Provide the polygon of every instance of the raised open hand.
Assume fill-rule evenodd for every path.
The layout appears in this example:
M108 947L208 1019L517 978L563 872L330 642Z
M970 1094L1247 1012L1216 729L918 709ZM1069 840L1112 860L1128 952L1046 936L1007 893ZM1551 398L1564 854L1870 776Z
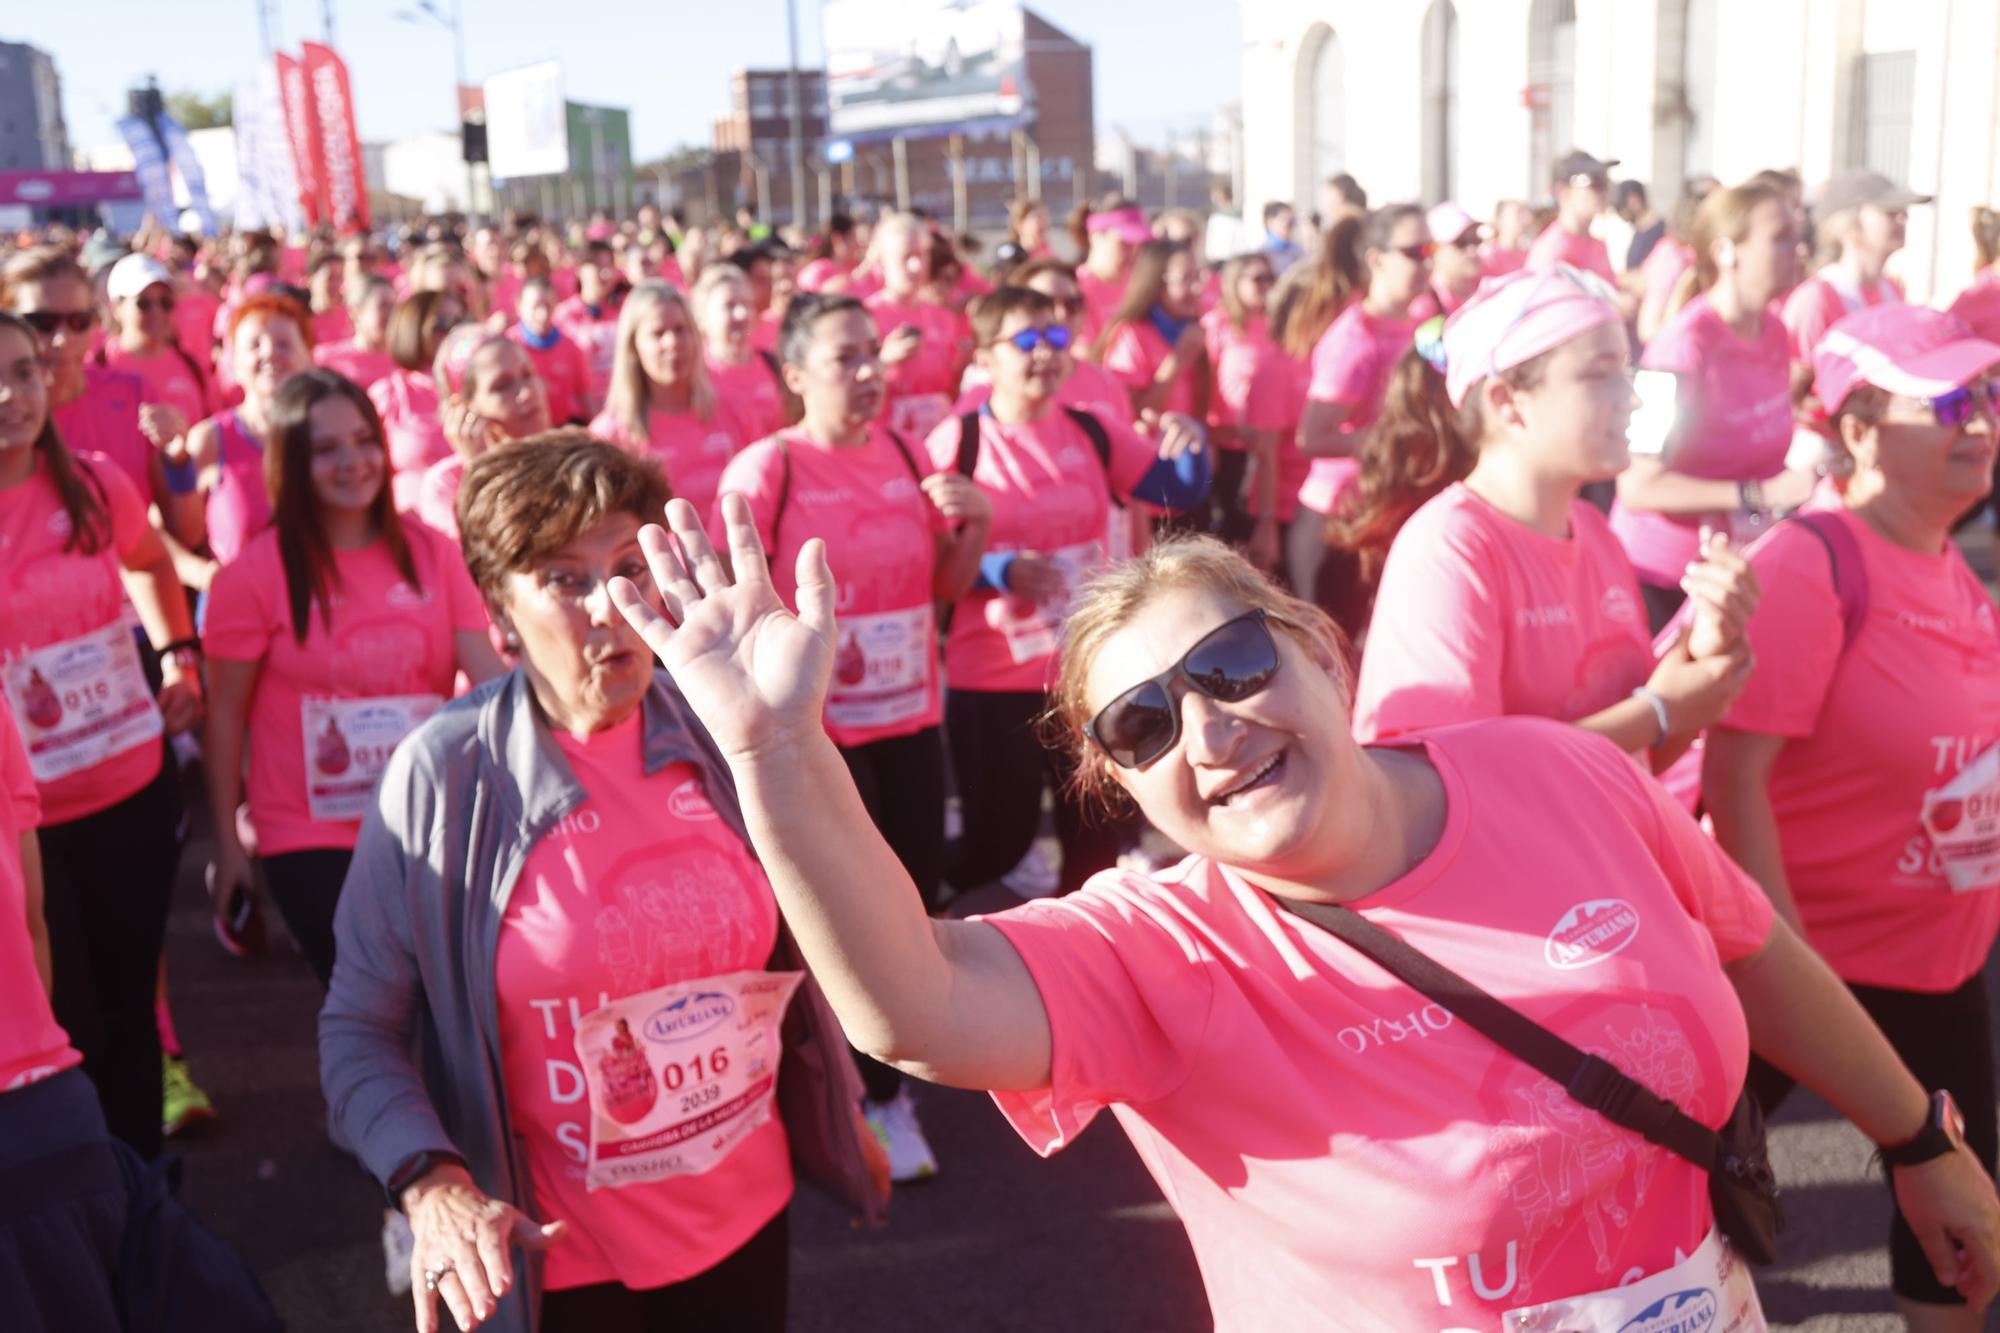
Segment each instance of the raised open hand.
M798 614L787 609L776 592L746 499L733 493L722 501L734 579L702 529L696 508L684 499L671 500L666 511L671 534L652 524L639 537L667 614L649 604L629 579L614 579L609 587L614 604L652 649L726 756L745 757L791 745L818 728L836 646L834 583L821 539L808 540L797 557Z

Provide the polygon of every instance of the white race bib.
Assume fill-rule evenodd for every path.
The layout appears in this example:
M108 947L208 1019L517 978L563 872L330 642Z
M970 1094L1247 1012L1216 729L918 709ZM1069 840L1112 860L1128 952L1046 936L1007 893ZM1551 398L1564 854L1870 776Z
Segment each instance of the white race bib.
M2000 888L2000 744L1995 744L1966 765L1946 786L1927 795L1921 818L1952 890L1961 893Z
M1 676L37 781L44 784L103 762L163 734L164 722L144 675L131 629L122 617L98 630L33 651L6 665Z
M928 701L929 671L934 652L931 605L927 604L914 608L870 615L847 616L840 621L840 642L826 707L827 720L846 727L887 726L923 712Z
M1693 1256L1669 1269L1626 1286L1506 1312L1501 1327L1504 1333L1762 1333L1767 1327L1748 1268L1713 1227Z
M353 699L335 699L307 696L302 700L301 711L309 810L314 821L349 821L364 818L373 790L400 740L441 708L444 700L435 693Z
M1105 565L1104 545L1099 542L1088 542L1062 548L1044 556L1058 567L1064 579L1065 590L1051 601L1037 606L1023 599L1003 594L990 600L986 606L986 618L1005 638L1013 664L1022 665L1052 655L1062 646L1071 593Z
M803 972L739 971L666 986L607 1003L583 1017L576 1030L575 1049L585 1076L591 1111L591 1131L586 1173L587 1188L620 1187L710 1171L770 1118L781 1053L781 1019Z
M905 440L923 441L936 426L951 414L952 402L947 396L941 393L907 395L896 399L891 404L890 427Z

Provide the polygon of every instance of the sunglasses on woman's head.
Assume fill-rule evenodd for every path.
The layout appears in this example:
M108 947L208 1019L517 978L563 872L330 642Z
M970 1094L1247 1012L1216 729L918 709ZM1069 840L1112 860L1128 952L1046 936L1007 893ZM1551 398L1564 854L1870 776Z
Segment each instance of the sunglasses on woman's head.
M1262 610L1255 610L1228 621L1202 637L1169 669L1121 693L1096 714L1088 727L1093 740L1113 762L1124 768L1141 768L1171 750L1181 735L1177 681L1218 702L1233 703L1248 699L1265 689L1280 666L1279 651Z
M38 310L30 312L24 312L19 316L44 337L53 336L59 329L66 328L70 333L80 334L88 332L95 325L97 317L94 310L73 311L69 312Z
M1055 351L1059 352L1068 350L1072 343L1072 332L1064 325L1053 325L1043 328L1027 328L996 341L1010 343L1024 354L1031 354L1039 346L1045 344Z
M1983 403L1989 413L2000 416L2000 380L1989 380L1974 384L1966 385L1929 399L1927 403L1939 425L1959 428L1971 421Z

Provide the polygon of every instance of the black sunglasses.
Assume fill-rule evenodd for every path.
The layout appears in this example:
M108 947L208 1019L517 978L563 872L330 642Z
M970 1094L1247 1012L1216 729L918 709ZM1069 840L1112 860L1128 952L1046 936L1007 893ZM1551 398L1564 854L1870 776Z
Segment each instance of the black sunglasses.
M1227 622L1205 635L1166 671L1121 693L1096 714L1088 727L1093 740L1113 762L1124 768L1141 768L1172 749L1182 733L1176 686L1178 681L1208 697L1226 703L1241 702L1265 689L1280 665L1279 651L1262 610L1254 610Z
M51 337L60 329L66 327L69 332L79 334L88 332L96 324L97 316L94 310L64 312L58 311L38 310L30 312L22 312L19 316L42 336Z

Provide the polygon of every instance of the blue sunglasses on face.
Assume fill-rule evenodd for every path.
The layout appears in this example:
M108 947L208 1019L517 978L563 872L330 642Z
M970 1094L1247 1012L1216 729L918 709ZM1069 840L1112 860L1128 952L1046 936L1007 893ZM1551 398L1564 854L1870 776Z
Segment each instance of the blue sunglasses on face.
M1983 404L1988 411L2000 417L2000 380L1988 380L1983 382L1963 386L1926 400L1939 425L1959 428L1968 423Z
M1053 351L1060 352L1068 350L1072 344L1073 338L1070 328L1060 325L1054 325L1043 328L1027 328L997 341L1010 343L1024 354L1031 354L1039 346L1045 344Z

